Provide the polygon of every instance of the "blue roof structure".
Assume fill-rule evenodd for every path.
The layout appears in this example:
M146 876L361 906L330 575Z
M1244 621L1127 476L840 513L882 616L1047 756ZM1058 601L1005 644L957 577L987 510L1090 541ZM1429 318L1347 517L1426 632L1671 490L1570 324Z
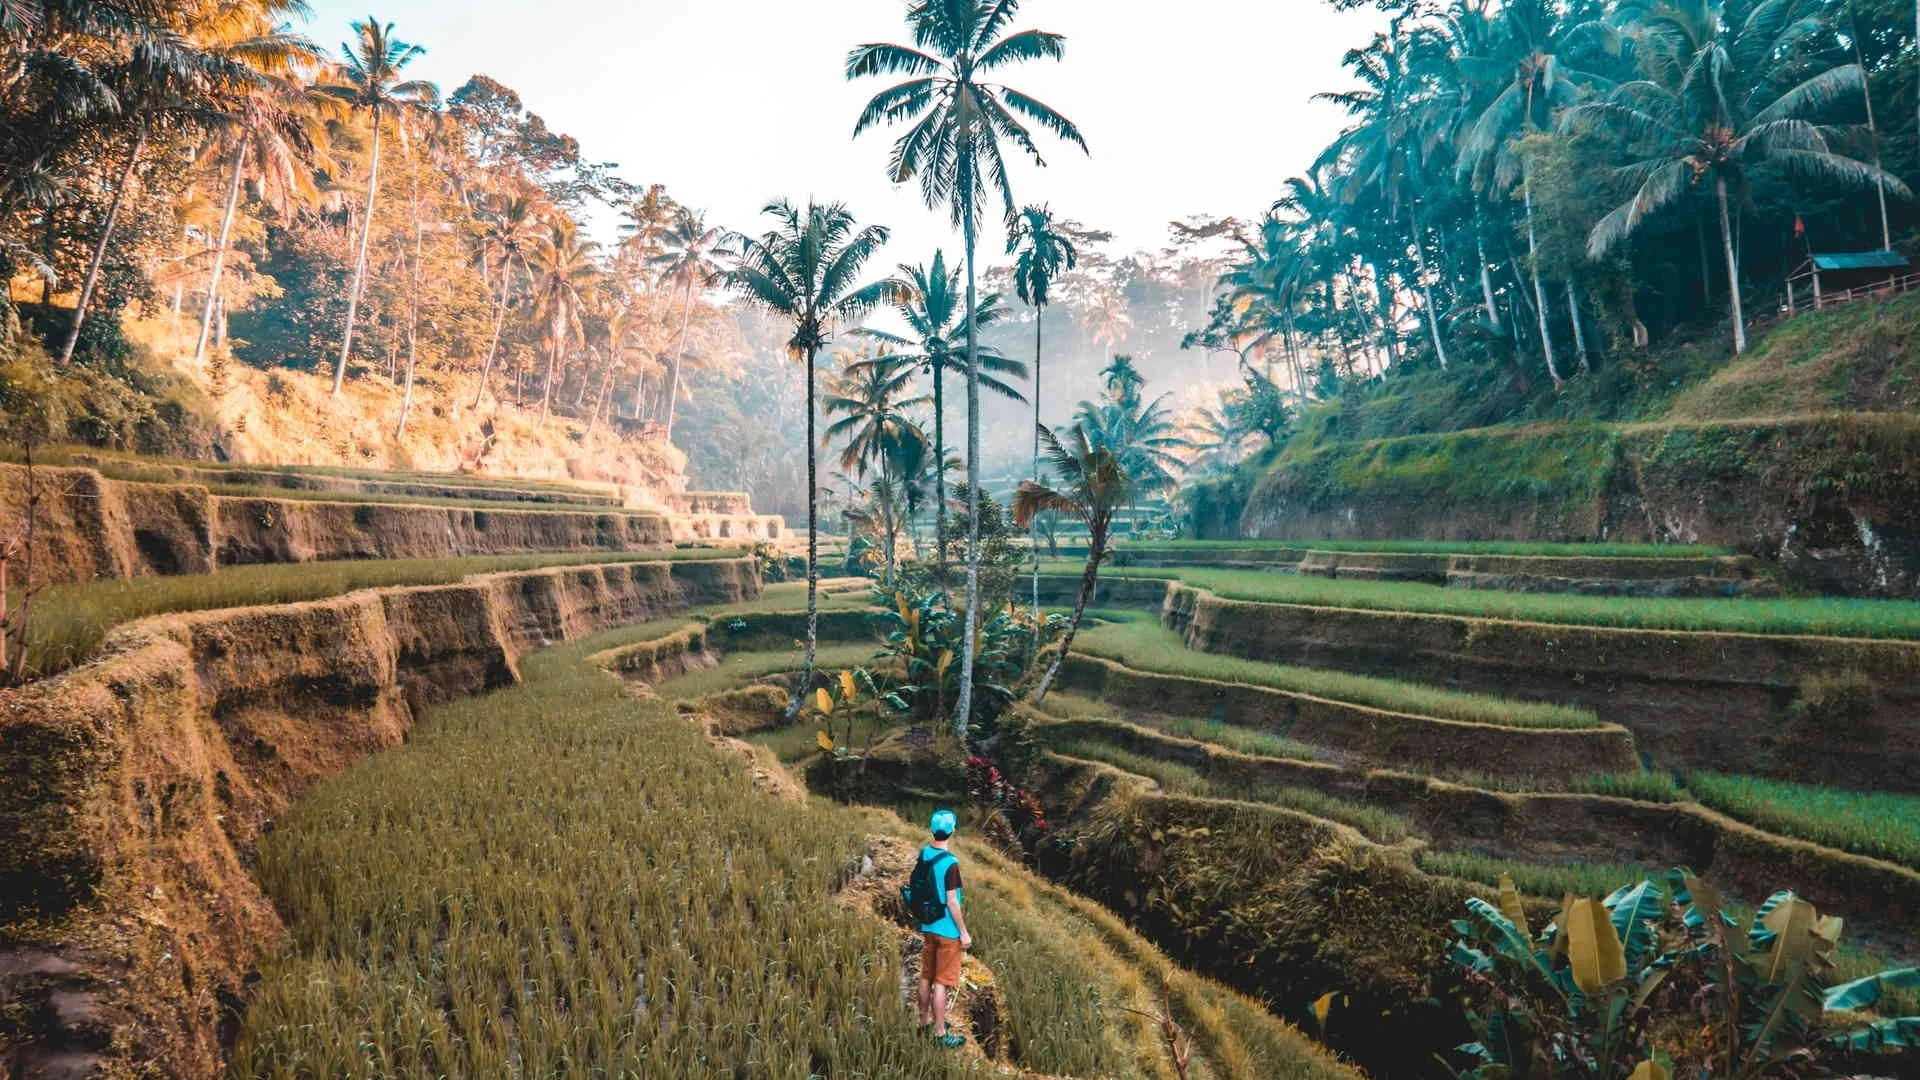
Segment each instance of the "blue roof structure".
M1820 271L1841 271L1906 268L1909 264L1908 260L1898 252L1886 250L1868 252L1821 254L1813 254L1811 258L1814 268Z

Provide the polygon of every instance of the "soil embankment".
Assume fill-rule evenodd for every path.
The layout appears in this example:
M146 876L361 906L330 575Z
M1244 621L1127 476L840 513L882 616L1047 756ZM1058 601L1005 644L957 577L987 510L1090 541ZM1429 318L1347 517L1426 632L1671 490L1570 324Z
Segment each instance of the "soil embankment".
M1256 483L1243 508L1225 507L1208 517L1207 535L1222 538L1675 542L1725 544L1776 562L1789 578L1814 589L1851 595L1904 597L1920 594L1920 426L1904 415L1866 413L1706 424L1584 425L1495 428L1364 441L1329 442L1308 450L1290 450Z
M0 884L6 933L0 940L0 1023L18 1072L40 1064L78 1069L113 1055L166 1065L168 1076L215 1077L248 971L285 930L247 871L257 839L301 791L370 752L403 743L421 708L513 682L520 657L541 646L699 606L745 601L759 594L759 577L751 559L554 569L478 577L457 585L367 591L309 603L164 616L141 620L114 631L103 658L45 682L1 693Z

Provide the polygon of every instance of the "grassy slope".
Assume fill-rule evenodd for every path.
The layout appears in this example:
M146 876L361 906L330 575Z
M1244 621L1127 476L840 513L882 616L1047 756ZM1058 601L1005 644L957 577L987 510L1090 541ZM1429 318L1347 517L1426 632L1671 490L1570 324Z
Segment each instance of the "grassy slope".
M450 584L472 575L549 567L724 558L736 553L721 549L683 549L671 551L620 553L605 552L369 561L339 561L230 567L211 574L121 579L53 586L36 595L29 629L27 671L38 676L52 674L90 659L113 627L146 615L315 600L373 587Z
M1686 785L1701 803L1761 828L1920 869L1920 797L1890 793L1860 793L1825 787L1708 772L1690 773Z
M1905 601L1840 598L1621 598L1567 594L1536 594L1454 589L1417 583L1362 581L1213 568L1114 568L1103 571L1103 578L1170 578L1210 590L1227 599L1638 629L1909 639L1920 639L1920 605ZM1056 574L1071 568L1071 562L1044 564Z
M1182 637L1149 617L1128 613L1107 613L1124 619L1082 631L1075 639L1075 651L1114 660L1136 670L1269 687L1404 713L1516 727L1576 729L1598 727L1599 720L1588 710L1452 691L1415 683L1349 674L1335 670L1277 665L1188 650Z
M392 1074L532 1075L599 1067L635 1076L742 1075L903 1077L985 1074L968 1056L940 1053L914 1034L898 996L896 939L878 923L829 900L842 868L858 860L875 815L815 800L796 806L766 798L663 701L636 701L585 660L596 651L667 634L687 622L683 616L601 635L530 656L521 686L431 711L410 745L370 760L303 799L262 848L261 875L294 931L291 951L266 970L235 1052L236 1073L258 1076ZM1169 971L1174 1006L1216 1077L1350 1080L1351 1074L1251 1002L1176 970L1104 911L1040 882L986 850L970 850L973 920L1008 1007L1023 1067L1080 1076L1168 1074L1151 1028L1113 1006L1147 1001L1146 973Z
M1398 540L1363 541L1359 540L1177 540L1171 541L1145 540L1119 544L1115 550L1123 555L1134 549L1205 550L1275 550L1298 549L1359 553L1434 554L1616 558L1666 558L1729 555L1732 550L1723 546L1699 544L1573 543L1481 541Z

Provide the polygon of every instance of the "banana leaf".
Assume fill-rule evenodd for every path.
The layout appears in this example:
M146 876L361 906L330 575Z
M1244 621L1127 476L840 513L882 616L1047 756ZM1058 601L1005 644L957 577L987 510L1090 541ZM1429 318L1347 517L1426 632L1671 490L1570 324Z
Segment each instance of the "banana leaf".
M1491 930L1493 943L1500 952L1514 959L1522 961L1546 974L1546 967L1535 954L1531 943L1498 908L1477 897L1471 897L1466 902L1467 909Z
M1830 1037L1824 1041L1828 1047L1862 1053L1883 1053L1896 1050L1920 1048L1920 1015L1881 1020L1852 1031Z
M1567 950L1572 966L1575 985L1585 994L1595 994L1608 985L1626 977L1627 969L1624 948L1604 906L1597 900L1581 899L1560 917L1567 931Z
M1500 910L1523 936L1531 937L1522 899L1511 877L1502 875L1498 883L1499 892L1498 897Z
M1813 905L1790 894L1777 894L1756 913L1755 927L1764 926L1772 935L1769 950L1759 972L1763 980L1770 983L1786 981L1794 971L1807 965L1819 951L1820 941L1813 932L1820 919Z
M1920 967L1889 970L1828 988L1824 997L1824 1007L1829 1010L1857 1010L1871 1007L1879 1002L1885 992L1898 989L1920 989Z
M1603 903L1611 912L1611 922L1622 944L1629 970L1639 970L1651 957L1658 944L1653 926L1661 918L1666 902L1665 892L1649 879L1617 891Z

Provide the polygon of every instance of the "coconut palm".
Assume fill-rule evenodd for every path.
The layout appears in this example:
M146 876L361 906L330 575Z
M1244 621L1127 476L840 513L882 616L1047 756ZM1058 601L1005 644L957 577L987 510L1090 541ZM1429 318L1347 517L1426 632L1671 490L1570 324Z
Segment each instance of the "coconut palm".
M526 256L532 282L533 316L537 324L544 324L550 348L543 387L539 423L543 426L549 415L556 374L570 346L583 336L582 312L601 271L595 261L599 244L580 238L577 225L566 215L557 215L550 220L546 233L535 240Z
M1130 501L1134 488L1133 480L1115 453L1090 439L1087 430L1077 425L1069 430L1064 442L1044 426L1040 431L1054 475L1061 478L1055 487L1028 480L1019 487L1013 502L1014 521L1021 526L1028 526L1039 512L1054 512L1074 518L1087 525L1089 550L1072 614L1057 653L1030 699L1037 704L1043 701L1071 649L1073 640L1096 587L1100 564L1108 557L1112 538L1112 522L1118 511Z
M785 716L789 724L797 717L803 692L811 682L817 646L818 536L817 508L818 496L815 375L818 353L830 340L835 327L864 316L887 297L891 288L886 282L856 284L862 270L888 238L889 230L878 226L860 227L844 204L809 204L804 211L781 199L764 208L776 225L759 237L738 238L738 265L722 274L721 281L762 308L793 323L794 332L788 343L789 354L804 363L808 497L808 577L807 628L802 677L797 683Z
M886 354L850 361L828 391L823 404L826 415L842 417L827 428L826 440L845 439L839 465L863 479L868 469L877 466L880 476L871 493L879 514L879 525L885 544L884 584L892 585L900 524L902 477L912 472L908 459L926 455L929 449L927 433L909 417L909 412L930 403L930 397L915 394L912 384L917 365L913 358Z
M481 369L472 408L478 409L485 395L492 367L497 357L517 270L522 277L528 274L527 254L538 238L540 222L538 209L532 199L522 194L503 199L484 201L477 212L479 257L486 264L498 266L499 281L494 303L494 318L489 347Z
M1705 180L1712 182L1728 278L1734 351L1745 351L1746 338L1730 205L1734 197L1745 201L1751 170L1768 166L1813 179L1865 188L1878 185L1905 196L1906 185L1877 167L1833 151L1828 141L1832 130L1811 120L1840 100L1864 93L1865 75L1855 63L1809 73L1800 66L1795 46L1821 30L1817 19L1802 17L1792 0L1760 0L1735 18L1724 0L1687 0L1663 5L1642 16L1631 29L1649 78L1620 85L1602 101L1574 107L1566 116L1567 126L1596 125L1619 134L1629 144L1631 160L1620 172L1636 188L1632 197L1597 222L1589 238L1589 256L1602 258L1638 230L1647 218Z
M1032 455L1032 479L1040 481L1040 456L1042 333L1045 309L1050 301L1053 284L1060 275L1074 269L1078 262L1078 250L1066 232L1056 226L1049 208L1045 206L1029 206L1022 211L1008 238L1008 254L1016 256L1013 274L1015 292L1019 299L1034 308L1035 342L1032 395L1035 427ZM1039 611L1040 560L1037 531L1030 530L1033 609Z
M1014 64L1041 59L1059 59L1065 51L1062 35L1033 30L1005 33L1018 11L1020 0L914 0L906 14L914 46L880 43L859 45L846 58L847 78L902 75L907 79L874 95L856 122L854 137L876 125L908 124L908 130L894 145L888 172L897 184L917 179L928 207L947 206L954 225L963 231L967 282L965 310L975 310L977 232L989 182L995 187L1009 223L1017 213L1001 143L1010 143L1044 165L1029 122L1084 150L1087 146L1076 126L1059 112L1019 90L981 78ZM979 607L979 356L976 321L967 321L968 592L955 722L963 738L971 704Z
M81 284L69 331L55 363L63 367L71 362L88 315L125 202L150 139L157 129L197 120L202 100L215 89L251 84L260 73L245 64L200 48L193 40L193 31L206 28L207 14L184 36L138 20L123 25L114 5L83 3L81 20L102 20L91 29L108 31L115 39L131 34L131 44L117 63L93 72L64 58L57 42L43 61L64 71L63 85L37 87L23 72L12 72L6 82L21 82L61 99L64 104L48 113L115 114L131 124L133 135ZM73 20L75 12L65 12L63 20L46 18L58 4L36 12L42 29ZM8 20L21 26L23 17L16 12Z
M315 195L308 167L322 134L321 124L332 99L304 82L303 75L323 62L321 51L306 38L274 29L268 21L275 11L254 8L239 25L228 30L229 40L214 42L209 50L255 69L259 76L213 104L213 154L229 158L227 187L193 362L203 362L208 345L243 178L255 174L283 208L293 195Z
M942 251L936 250L930 265L899 265L899 274L889 282L893 308L910 332L905 336L867 327L856 333L900 351L903 358L915 362L931 375L934 423L935 497L937 555L943 579L945 574L946 468L947 446L944 436L944 376L950 369L966 370L965 353L958 343L976 327L993 326L1005 319L1008 312L994 293L963 310L958 269L949 270ZM975 347L978 385L1010 400L1023 401L1021 392L998 376L1024 378L1027 373L1024 363L1009 359L991 346Z
M1555 113L1575 103L1582 91L1602 88L1606 80L1575 65L1575 56L1583 39L1610 44L1609 30L1597 22L1562 19L1554 0L1512 0L1504 5L1483 36L1485 53L1461 59L1463 69L1487 90L1484 102L1462 138L1458 167L1461 176L1471 177L1481 189L1510 190L1516 179L1522 186L1531 279L1543 355L1548 372L1556 387L1564 383L1550 334L1550 307L1541 274L1528 157L1515 144L1527 135L1552 128Z
M348 310L331 393L337 398L341 392L351 353L358 310L365 283L368 251L378 196L384 121L407 110L429 110L438 104L439 92L432 82L402 79L402 71L426 51L423 47L393 38L393 25L370 17L353 25L356 41L342 45L344 82L326 87L327 92L354 108L368 111L371 136L366 192L360 218L360 231L348 296Z
M716 284L720 273L719 256L723 251L727 237L725 230L707 225L701 212L681 206L671 224L659 238L662 250L650 259L650 264L666 286L683 290L683 307L681 323L669 364L670 370L664 421L664 436L670 442L677 403L686 340L694 304L699 292Z
M1120 341L1124 340L1134 324L1124 296L1117 289L1102 284L1093 298L1093 303L1081 312L1082 326L1094 343L1110 357Z

